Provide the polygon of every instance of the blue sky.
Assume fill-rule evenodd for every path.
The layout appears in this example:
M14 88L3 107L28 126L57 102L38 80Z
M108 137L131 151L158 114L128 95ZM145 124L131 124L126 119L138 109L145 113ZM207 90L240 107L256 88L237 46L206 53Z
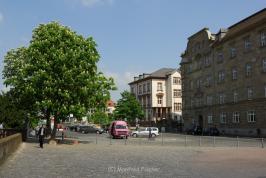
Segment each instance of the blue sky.
M4 56L8 50L22 46L28 45L31 38L32 31L39 23L47 23L51 21L58 21L62 24L70 27L75 31L85 37L91 36L96 40L101 57L99 64L99 69L107 75L115 78L118 90L112 93L112 97L115 101L121 97L119 93L128 88L128 84L136 74L152 72L162 67L168 67L177 68L179 65L181 52L185 50L186 46L187 38L204 27L209 27L212 33L216 33L221 28L225 28L230 26L244 18L266 7L266 0L225 0L221 1L207 0L22 0L0 0L0 57L1 61L0 69L2 70ZM0 89L5 90L2 78L0 81Z

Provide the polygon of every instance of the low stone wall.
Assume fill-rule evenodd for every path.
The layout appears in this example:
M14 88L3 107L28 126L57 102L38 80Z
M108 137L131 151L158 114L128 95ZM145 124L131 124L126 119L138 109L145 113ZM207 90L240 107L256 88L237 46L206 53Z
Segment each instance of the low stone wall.
M19 133L3 138L0 139L0 164L2 164L7 157L11 154L19 147L22 142L22 135Z

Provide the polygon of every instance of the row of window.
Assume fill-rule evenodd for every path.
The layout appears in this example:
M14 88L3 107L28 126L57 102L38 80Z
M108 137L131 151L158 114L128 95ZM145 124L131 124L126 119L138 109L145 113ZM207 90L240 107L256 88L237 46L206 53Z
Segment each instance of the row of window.
M150 91L150 83L145 83L143 84L138 86L138 94L143 94L151 92Z
M244 50L245 52L251 50L252 46L251 40L250 37L245 37L243 43L244 41ZM266 31L262 31L260 34L259 45L261 47L265 47L266 45ZM230 58L233 58L237 56L237 49L233 46L235 45L231 45L229 52L230 54ZM222 51L218 51L217 54L217 62L222 62L224 59Z
M182 103L174 103L174 109L173 107L174 112L181 111L182 111ZM162 102L163 98L162 96L158 96L157 99L157 103L158 105L162 105L162 104L163 100Z
M137 93L140 94L145 94L150 92L151 90L151 86L150 82L146 82L148 83L141 84L138 86L138 90ZM173 84L176 85L181 85L181 78L179 77L173 77ZM157 91L163 91L163 86L162 82L158 82L157 85ZM131 92L134 93L136 92L134 90L136 89L133 87L131 87Z
M182 93L181 89L174 89L173 92L173 97L176 98L181 98L182 97Z
M247 122L252 123L256 122L256 115L255 111L251 110L253 111L248 111L246 112L246 116ZM229 113L221 112L219 116L219 120L221 124L227 124L225 123L229 122L230 116L229 118ZM236 124L241 122L241 117L239 116L241 116L240 112L236 111L232 113L231 122ZM213 124L214 122L214 118L212 114L209 114L207 117L208 124Z
M203 59L197 59L195 65L195 69L201 69L203 66L207 67L211 65L211 56L210 54L206 54ZM250 51L252 47L252 44L249 36L244 38L243 43L244 51ZM261 33L260 31L259 46L261 47L265 47L266 45L266 31L262 31ZM220 63L224 61L224 54L221 50L217 50L216 55L217 62ZM237 50L235 46L234 45L230 45L231 47L229 48L230 58L233 58L237 56ZM193 68L192 64L190 65L189 66L187 71L188 73L192 72Z
M142 106L143 107L148 107L146 106L150 107L151 105L151 100L149 95L146 97L139 97L139 99L138 99Z
M191 107L195 106L198 107L203 105L203 99L201 98L194 98L190 100L191 104ZM254 99L254 88L252 87L247 87L246 91L247 95L246 95L248 100ZM238 90L234 90L229 98L233 100L234 103L236 103L238 102L240 98L239 97L239 92ZM218 104L225 104L226 102L226 94L222 92L218 94ZM206 105L211 105L215 104L214 98L215 97L211 95L207 95L206 98ZM264 87L264 96L266 99L266 84Z
M245 75L246 77L250 77L252 74L252 65L251 63L247 63L245 66ZM226 73L225 70L220 70L222 71L218 71L218 83L224 82L225 80ZM214 81L213 80L213 76L211 75L207 75L205 79L205 87L210 87ZM237 67L235 67L231 69L231 72L232 80L237 80L239 76ZM200 88L203 87L204 84L203 79L199 78L195 81L196 84L196 88ZM266 72L266 59L263 59L262 61L262 65L261 65L263 73L264 72ZM193 89L194 88L193 83L195 83L191 80L188 87L189 89Z

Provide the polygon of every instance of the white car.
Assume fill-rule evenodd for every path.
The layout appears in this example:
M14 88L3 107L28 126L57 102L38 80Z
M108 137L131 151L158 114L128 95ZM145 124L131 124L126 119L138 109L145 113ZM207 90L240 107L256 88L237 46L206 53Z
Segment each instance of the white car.
M156 127L146 127L146 128L135 131L132 131L131 135L134 137L145 136L149 136L150 130L151 132L151 136L154 137L158 136L159 134L159 129Z

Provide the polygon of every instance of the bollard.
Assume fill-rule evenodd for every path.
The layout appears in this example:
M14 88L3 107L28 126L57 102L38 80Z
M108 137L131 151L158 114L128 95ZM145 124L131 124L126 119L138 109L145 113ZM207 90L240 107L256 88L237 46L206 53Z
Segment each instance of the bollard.
M61 138L63 142L64 138L64 131L62 131L62 138Z
M163 147L163 133L161 131L161 140L162 142L161 143Z
M213 137L213 146L214 148L216 143L215 136L213 136Z
M185 136L185 147L187 147L187 136Z
M98 134L96 132L96 145L97 143L97 139L98 135L97 137Z
M141 138L139 136L138 141L139 139L139 145L141 145Z
M261 145L263 149L264 147L264 140L265 139L261 138Z
M110 134L110 145L112 145L111 140L112 139Z
M201 148L202 143L202 139L200 135L199 140L199 145Z
M236 140L237 138L237 148L239 148L239 137L237 136Z
M123 144L127 145L127 137L124 137L125 143Z

